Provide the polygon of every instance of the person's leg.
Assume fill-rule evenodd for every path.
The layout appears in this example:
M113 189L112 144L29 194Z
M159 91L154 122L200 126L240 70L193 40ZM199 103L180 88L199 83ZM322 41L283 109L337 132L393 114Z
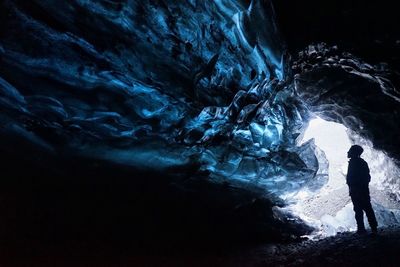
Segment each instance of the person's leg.
M377 221L370 201L366 201L366 203L364 205L364 210L368 219L368 221L372 231L375 232L377 231Z
M365 232L365 227L363 219L363 210L362 203L357 199L353 197L352 196L353 208L355 213L355 217L357 225L357 232L361 232L359 233Z

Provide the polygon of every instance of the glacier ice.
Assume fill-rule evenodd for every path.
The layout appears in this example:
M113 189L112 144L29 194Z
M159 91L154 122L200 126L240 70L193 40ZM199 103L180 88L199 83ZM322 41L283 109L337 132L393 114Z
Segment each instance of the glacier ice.
M272 199L294 194L313 195L329 183L328 156L313 140L300 144L296 141L304 134L308 122L316 116L340 123L360 136L359 141L371 142L379 149L387 152L392 161L383 156L378 159L391 168L393 176L397 175L399 131L399 94L390 81L390 71L382 65L370 65L350 54L324 44L311 45L299 53L295 60L291 60L278 29L271 1L251 0L180 1L130 0L121 1L45 0L20 1L8 0L0 3L1 14L8 14L1 25L0 52L0 137L17 135L42 149L56 154L64 152L144 168L176 172L176 166L197 166L200 173L207 173L208 181L261 191ZM381 180L385 188L391 188L393 198L399 199L398 180L387 176ZM8 151L12 150L4 140L0 145ZM323 218L334 224L333 214ZM379 125L393 131L383 133Z

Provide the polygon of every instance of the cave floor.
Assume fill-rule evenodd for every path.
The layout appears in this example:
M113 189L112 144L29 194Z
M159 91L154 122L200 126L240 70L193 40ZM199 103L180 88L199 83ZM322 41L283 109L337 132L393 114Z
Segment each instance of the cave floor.
M400 259L399 249L400 247L400 228L396 227L390 227L380 230L378 234L374 236L370 234L363 235L359 235L353 232L339 233L338 235L315 241L309 240L298 243L287 245L276 245L262 246L252 252L254 262L249 266L397 266Z
M220 247L212 245L211 248L206 248L204 244L197 244L191 247L192 244L186 244L186 248L179 245L179 249L170 245L154 246L151 250L115 247L110 247L110 244L102 243L95 244L88 242L71 243L53 246L45 243L38 243L34 241L25 240L21 243L16 242L13 246L1 247L1 255L0 266L397 266L400 259L400 227L393 226L388 228L380 229L378 235L374 236L369 234L361 236L354 233L340 233L335 236L316 241L308 240L296 243L286 244L232 245Z
M0 267L7 266L173 266L399 266L400 256L400 226L383 228L377 236L358 236L353 233L344 233L317 241L306 240L282 244L274 243L252 242L258 238L250 235L247 242L233 242L239 231L245 227L245 221L240 222L240 228L227 228L231 222L225 222L226 233L217 238L220 228L215 228L218 221L206 220L196 213L204 209L203 215L212 210L210 206L196 205L197 209L190 218L182 217L181 210L190 207L183 196L175 196L177 203L173 201L165 202L162 180L143 174L143 179L132 179L130 169L125 176L119 167L120 176L116 176L114 167L109 170L96 168L93 172L104 174L105 178L92 175L92 168L79 177L70 175L44 176L40 169L30 168L26 162L18 164L24 168L14 166L9 162L3 165L3 170L14 175L4 175L0 181ZM201 237L209 235L222 242L198 241ZM174 209L166 210L173 205L177 205ZM233 236L232 240L223 239ZM209 218L217 215L213 212ZM19 169L25 170L18 174ZM198 232L190 236L186 235Z

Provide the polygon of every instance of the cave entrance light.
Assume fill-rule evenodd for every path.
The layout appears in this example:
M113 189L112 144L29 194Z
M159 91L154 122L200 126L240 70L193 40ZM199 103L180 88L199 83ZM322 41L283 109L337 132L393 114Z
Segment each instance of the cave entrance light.
M292 204L287 208L291 212L319 230L315 234L315 236L327 236L334 235L339 231L344 231L355 230L356 226L353 213L352 206L348 193L346 182L347 162L347 152L352 144L345 126L341 124L324 120L318 117L310 121L302 139L299 143L299 146L310 140L313 139L317 147L325 153L325 159L318 159L320 162L328 160L328 170L322 170L328 174L328 182L319 190L315 192L309 191L306 187L296 194L292 195L287 198ZM320 169L327 166L320 165Z
M320 230L314 235L319 236L327 236L334 235L338 232L349 231L354 231L356 228L352 203L348 194L348 188L346 184L346 177L348 161L347 156L347 152L352 144L356 143L360 145L364 148L364 152L362 156L369 164L371 172L371 177L370 189L373 206L380 226L395 224L400 223L400 182L394 178L400 176L400 171L395 162L383 152L374 149L372 143L353 133L350 138L348 133L351 132L343 125L338 123L326 121L318 117L309 122L308 126L299 145L313 139L317 147L323 151L329 163L328 175L329 177L328 182L319 190L315 192L304 189L294 195L290 196L292 203L289 207L290 211L315 227Z
M329 164L329 179L327 184L323 189L322 193L328 193L332 190L340 188L346 185L345 179L345 175L347 171L347 152L352 145L345 126L341 124L327 121L318 117L310 121L309 125L304 134L301 144L313 138L316 145L324 152Z

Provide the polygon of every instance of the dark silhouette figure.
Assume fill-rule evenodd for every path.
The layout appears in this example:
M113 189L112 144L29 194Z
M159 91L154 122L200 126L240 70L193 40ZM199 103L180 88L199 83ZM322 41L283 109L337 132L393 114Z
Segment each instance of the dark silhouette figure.
M350 158L349 162L347 175L346 180L349 187L349 193L354 207L355 217L357 224L357 233L364 233L366 232L363 219L363 211L365 211L370 226L373 233L377 233L377 223L374 212L371 205L370 199L369 188L368 186L371 178L369 168L367 162L360 157L363 152L363 148L357 145L353 145L350 149L347 154L348 158Z

